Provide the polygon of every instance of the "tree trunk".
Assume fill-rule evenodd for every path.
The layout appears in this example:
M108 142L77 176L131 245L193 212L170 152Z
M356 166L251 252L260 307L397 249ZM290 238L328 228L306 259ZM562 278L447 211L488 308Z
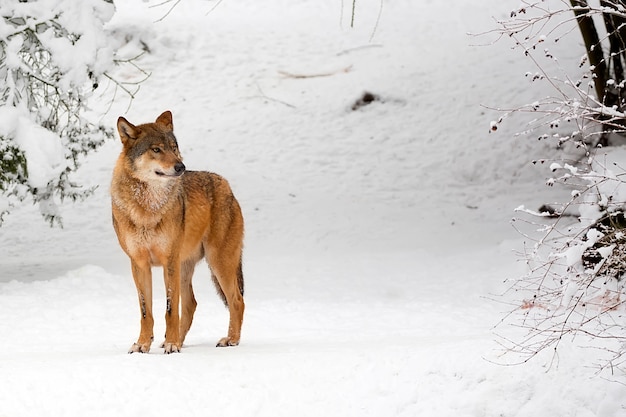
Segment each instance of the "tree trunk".
M590 64L595 67L593 72L594 76L594 85L598 99L603 103L605 99L606 84L608 73L608 68L605 61L598 34L594 23L592 17L588 15L588 7L587 0L570 0L580 30L585 44Z
M626 62L626 20L624 17L609 13L603 13L603 17L607 31L610 47L610 55L613 66L612 71L609 68L609 77L612 76L616 85L620 85L625 78L624 65ZM621 111L622 103L619 90L614 88L608 88L605 94L613 96L610 105L617 105ZM615 9L617 5L626 6L623 1L614 1L601 0L601 6Z

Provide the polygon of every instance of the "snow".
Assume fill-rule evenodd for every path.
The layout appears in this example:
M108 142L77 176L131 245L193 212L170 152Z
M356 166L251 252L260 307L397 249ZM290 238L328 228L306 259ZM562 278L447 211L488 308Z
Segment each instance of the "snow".
M38 125L26 117L22 116L18 116L16 120L17 124L15 133L16 143L24 152L27 160L28 180L31 186L45 188L50 178L56 177L61 174L65 164L64 151L58 136L46 129ZM34 136L38 141L28 140L25 138L33 138ZM2 110L15 109L11 107L4 107Z
M181 2L159 23L169 6L149 7L160 2L120 1L108 28L130 57L145 44L150 50L138 63L151 74L130 106L120 93L107 114L109 103L96 92L89 105L113 127L119 114L136 124L151 121L167 108L173 112L175 130L187 168L217 171L229 180L243 208L247 228L245 256L246 312L240 347L216 349L215 342L226 333L227 313L214 293L207 268L198 266L194 280L199 307L181 354L163 355L160 348L165 300L160 269L154 269L156 340L149 355L125 354L139 331L139 313L128 260L118 246L110 221L109 175L122 145L112 140L87 159L75 177L84 186L98 185L94 196L79 204L61 203L65 229L49 229L35 207L24 207L8 216L0 232L0 329L6 346L0 354L0 416L64 415L127 416L139 414L297 416L626 416L626 387L621 373L598 375L583 340L560 344L557 357L548 352L514 367L515 357L501 355L494 328L515 302L514 294L502 296L506 280L521 276L525 270L514 253L523 247L522 237L508 224L515 208L568 200L572 190L543 186L551 167L529 161L555 158L548 142L514 135L526 128L524 116L508 117L489 134L500 114L486 107L514 108L542 96L523 74L533 67L505 41L494 45L467 35L493 28L492 16L504 19L517 4L491 0L470 5L461 0L418 3L413 1L357 2L354 28L350 27L351 2L265 0L224 1L217 3L198 0ZM550 48L568 50L571 63L580 61L580 41L573 35ZM350 109L366 90L380 98L366 106ZM497 329L507 337L519 335L521 329ZM120 68L120 78L135 79L138 75ZM559 54L561 67L568 60Z

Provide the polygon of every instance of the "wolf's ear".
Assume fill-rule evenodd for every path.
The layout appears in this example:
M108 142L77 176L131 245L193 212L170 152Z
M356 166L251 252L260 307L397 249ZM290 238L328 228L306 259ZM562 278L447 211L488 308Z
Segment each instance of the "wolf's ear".
M171 111L168 110L164 112L156 119L156 124L158 124L164 127L170 131L173 131L173 124L172 115Z
M129 122L123 117L118 118L117 126L118 130L122 143L126 143L128 139L136 139L139 134L139 129L135 126Z

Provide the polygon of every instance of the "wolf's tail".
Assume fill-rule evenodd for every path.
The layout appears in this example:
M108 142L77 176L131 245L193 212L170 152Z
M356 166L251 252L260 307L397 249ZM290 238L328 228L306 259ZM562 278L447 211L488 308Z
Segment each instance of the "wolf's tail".
M237 273L237 279L239 290L241 294L242 298L244 294L244 280L242 266L242 260L240 256L240 258Z

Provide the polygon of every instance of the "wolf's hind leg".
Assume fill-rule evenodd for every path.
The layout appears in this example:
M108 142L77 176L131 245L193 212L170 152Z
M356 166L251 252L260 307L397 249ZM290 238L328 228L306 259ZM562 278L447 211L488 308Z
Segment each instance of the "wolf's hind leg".
M196 261L187 261L183 262L181 270L181 315L180 330L181 346L184 341L187 334L192 324L197 304L193 291L192 280Z
M212 277L225 301L229 311L230 316L227 336L219 340L217 344L218 347L235 346L239 344L245 306L243 296L243 278L241 260L241 256L239 252L238 256L231 257L225 256L220 257L215 254L210 255L210 261L211 269L213 273Z

